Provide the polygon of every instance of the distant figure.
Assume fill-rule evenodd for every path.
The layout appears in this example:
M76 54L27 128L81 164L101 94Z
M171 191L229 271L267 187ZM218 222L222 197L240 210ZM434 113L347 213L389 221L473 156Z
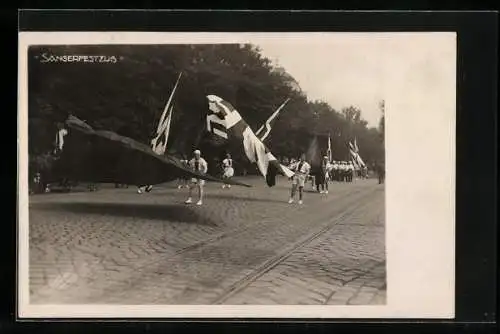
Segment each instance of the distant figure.
M230 180L234 175L233 161L230 154L228 153L225 158L222 162L223 168L223 179L226 180ZM221 188L231 188L231 184L224 183Z
M297 159L291 158L289 163L288 168L291 170L295 170L296 167L298 162L295 160ZM293 177L289 178L290 181L294 180L293 179Z
M189 161L189 165L191 169L202 174L206 174L208 170L208 165L206 161L201 156L201 152L198 150L194 150L194 158ZM190 205L192 202L192 191L194 187L198 187L199 199L197 205L203 205L203 187L205 183L205 180L196 178L192 178L191 183L189 187L189 196L185 203Z
M331 180L336 181L338 181L338 165L336 161L334 160L332 160L330 170L330 174Z
M356 174L356 171L354 165L352 161L351 160L348 164L348 182L353 182L353 180Z
M295 164L292 170L296 173L292 178L292 184L291 195L288 203L293 203L296 192L298 187L299 193L299 204L303 204L303 190L305 182L309 175L311 167L309 163L305 161L305 154L302 154L299 162Z
M349 182L349 177L350 171L349 166L347 161L343 161L343 168L344 178L344 182Z
M376 170L378 177L378 184L383 184L385 181L385 168L384 164L380 163L377 163L376 166Z
M40 194L38 193L43 193L45 188L42 181L41 177L41 173L37 172L34 176L32 180L32 184L31 193Z
M338 166L338 172L339 182L344 182L345 180L345 168L344 161L339 161Z
M189 177L187 176L181 176L178 180L178 189L187 188L189 188ZM186 167L189 168L189 162L185 155L182 155L181 163Z
M98 186L97 185L93 183L89 183L87 187L88 189L88 191L93 192L98 190Z
M316 183L317 189L317 191L321 193L322 194L328 194L328 188L329 176L330 164L328 160L328 156L324 156L322 161L321 163L320 170L316 179L317 185ZM321 186L321 191L320 189Z

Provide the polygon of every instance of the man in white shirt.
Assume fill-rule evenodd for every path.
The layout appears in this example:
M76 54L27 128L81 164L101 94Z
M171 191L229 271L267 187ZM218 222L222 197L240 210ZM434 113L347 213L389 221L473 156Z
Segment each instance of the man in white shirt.
M206 161L201 157L201 152L198 150L194 150L194 158L189 161L189 165L191 169L198 172L202 174L206 174L208 169L208 165ZM202 205L203 197L203 187L205 183L205 180L196 178L192 178L191 183L189 187L189 196L185 203L188 204L192 203L192 191L194 187L198 187L199 199L196 205Z
M309 163L305 161L305 154L302 154L299 162L295 165L293 170L295 174L292 179L292 183L291 196L289 200L290 204L294 202L294 198L298 187L299 193L299 204L303 204L303 189L308 176L310 172L311 167Z
M317 184L317 191L321 193L322 194L328 194L329 173L331 168L331 165L328 160L328 156L324 156L321 165L320 177ZM320 189L321 186L321 191Z
M233 161L230 154L228 153L225 158L222 162L223 168L223 179L228 180L234 175ZM222 188L231 188L231 185L226 183L222 185Z

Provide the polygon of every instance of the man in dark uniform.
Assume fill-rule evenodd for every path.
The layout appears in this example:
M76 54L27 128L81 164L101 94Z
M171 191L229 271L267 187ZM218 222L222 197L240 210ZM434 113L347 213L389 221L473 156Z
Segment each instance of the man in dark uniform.
M378 177L378 182L379 184L383 184L385 181L385 164L380 162L376 163L376 170Z
M321 161L321 166L316 178L316 182L317 192L321 193L322 194L328 194L328 185L330 168L330 164L328 160L328 156L324 156L322 162Z

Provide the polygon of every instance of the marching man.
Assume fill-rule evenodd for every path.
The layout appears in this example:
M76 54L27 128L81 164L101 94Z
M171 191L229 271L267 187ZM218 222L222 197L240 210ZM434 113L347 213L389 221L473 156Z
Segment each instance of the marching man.
M189 177L183 176L181 176L178 181L178 189L187 188L189 188ZM184 154L182 156L181 162L184 166L189 168L189 162Z
M330 176L329 175L331 169L331 165L328 160L328 156L324 156L321 165L321 172L320 183L317 184L317 190L322 194L328 194L328 190ZM321 186L321 191L320 189Z
M347 164L347 176L348 182L353 182L354 174L355 176L355 169L353 164L352 161L346 162Z
M201 156L201 152L198 150L194 150L194 158L189 161L190 168L202 174L206 174L208 169L208 165L206 161ZM192 191L194 187L198 187L199 199L196 205L202 205L203 197L203 187L206 181L201 179L196 178L192 178L191 183L189 187L189 196L185 203L188 204L192 203Z
M230 154L228 153L225 158L222 162L223 168L223 179L225 180L229 180L234 174L233 161ZM222 188L231 188L230 184L223 183Z
M298 186L299 194L299 204L303 204L303 190L306 180L309 175L311 167L309 163L305 161L305 154L302 154L299 162L295 166L294 170L295 174L292 179L292 183L291 196L288 203L293 203L296 192Z

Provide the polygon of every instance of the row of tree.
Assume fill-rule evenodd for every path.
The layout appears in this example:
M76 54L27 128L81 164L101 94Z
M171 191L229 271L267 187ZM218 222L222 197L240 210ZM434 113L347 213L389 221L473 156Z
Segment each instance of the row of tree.
M357 137L360 153L367 164L384 160L383 119L379 128L370 128L362 117L361 110L349 106L339 111L322 101L309 101L292 76L283 69L272 66L271 61L263 56L258 48L249 44L217 45L126 45L30 47L29 53L29 153L34 165L43 164L49 151L53 148L57 122L72 114L86 121L93 127L110 130L146 143L150 141L161 113L179 73L183 73L174 100L174 109L168 151L174 154L190 154L195 147L201 148L205 153L214 157L221 157L227 148L223 142L206 132L205 121L208 106L205 96L211 93L220 96L234 105L253 129L257 130L285 99L291 99L275 123L268 144L276 156L296 157L307 149L314 135L321 136L321 150L326 153L327 135L331 135L334 160L348 160L347 143ZM103 62L63 61L61 55L94 55L117 60ZM231 152L236 160L243 160L241 152Z

